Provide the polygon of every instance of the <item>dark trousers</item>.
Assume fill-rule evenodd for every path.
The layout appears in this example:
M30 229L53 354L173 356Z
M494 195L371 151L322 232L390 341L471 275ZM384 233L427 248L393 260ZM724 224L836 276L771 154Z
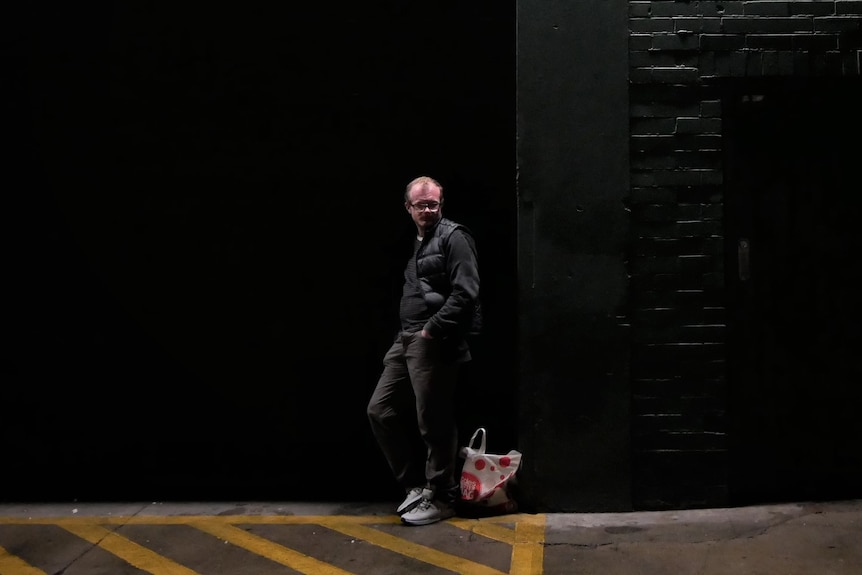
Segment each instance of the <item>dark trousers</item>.
M445 340L423 338L419 333L406 333L402 332L384 356L382 373L368 404L367 411L373 433L398 483L406 489L417 486L426 486L434 490L438 498L451 501L457 496L459 487L455 474L458 443L454 400L459 367L470 355L450 353ZM418 431L426 449L425 455L414 452L416 426L418 422Z

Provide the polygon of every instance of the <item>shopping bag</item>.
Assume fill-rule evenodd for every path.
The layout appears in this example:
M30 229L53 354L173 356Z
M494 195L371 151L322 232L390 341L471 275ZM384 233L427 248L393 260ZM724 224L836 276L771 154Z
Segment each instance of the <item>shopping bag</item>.
M461 499L461 507L483 514L510 513L517 511L517 503L514 494L517 472L521 462L522 454L514 449L505 454L492 454L486 452L486 429L480 427L473 434L468 444L460 449L460 454L464 459L460 480ZM479 439L479 446L475 445Z

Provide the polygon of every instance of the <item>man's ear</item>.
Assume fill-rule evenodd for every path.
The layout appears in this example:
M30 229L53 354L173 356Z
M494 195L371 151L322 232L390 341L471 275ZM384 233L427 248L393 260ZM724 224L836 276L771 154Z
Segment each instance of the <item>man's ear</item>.
M410 205L409 202L405 202L404 206L406 211L409 213L410 209Z

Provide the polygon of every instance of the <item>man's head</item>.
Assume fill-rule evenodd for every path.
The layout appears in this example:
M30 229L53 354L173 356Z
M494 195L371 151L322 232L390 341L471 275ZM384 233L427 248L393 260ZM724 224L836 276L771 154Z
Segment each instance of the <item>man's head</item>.
M426 176L422 176L415 179L408 184L405 193L405 207L410 214L416 226L420 236L439 221L442 216L443 192L442 186L434 179Z

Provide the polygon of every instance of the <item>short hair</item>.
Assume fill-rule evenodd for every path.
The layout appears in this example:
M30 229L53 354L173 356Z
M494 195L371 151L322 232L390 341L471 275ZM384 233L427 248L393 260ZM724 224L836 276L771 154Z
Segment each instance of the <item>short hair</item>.
M410 201L409 195L412 188L419 184L423 186L428 185L435 185L440 191L440 198L442 203L443 195L443 186L436 180L428 176L421 176L412 180L406 187L404 197L406 202Z

